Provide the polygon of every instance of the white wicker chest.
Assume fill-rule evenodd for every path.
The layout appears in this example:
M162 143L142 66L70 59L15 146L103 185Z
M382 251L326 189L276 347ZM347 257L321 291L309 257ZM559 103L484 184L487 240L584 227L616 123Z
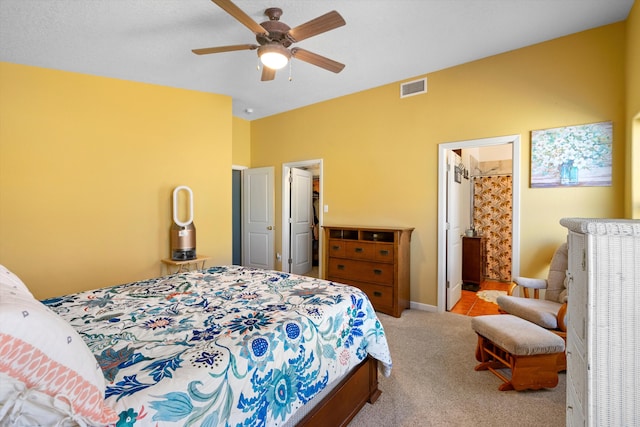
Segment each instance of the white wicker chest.
M569 295L568 311L567 356L567 426L640 426L640 220L624 220L565 218L559 222L568 229L569 263L567 272Z

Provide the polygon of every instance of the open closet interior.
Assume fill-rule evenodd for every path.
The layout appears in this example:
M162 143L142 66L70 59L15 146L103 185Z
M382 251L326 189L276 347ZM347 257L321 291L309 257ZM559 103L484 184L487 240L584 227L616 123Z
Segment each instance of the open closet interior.
M319 265L319 216L320 208L319 204L320 188L320 182L318 174L314 174L313 179L313 191L312 195L313 215L313 230L312 253L312 266L316 269Z

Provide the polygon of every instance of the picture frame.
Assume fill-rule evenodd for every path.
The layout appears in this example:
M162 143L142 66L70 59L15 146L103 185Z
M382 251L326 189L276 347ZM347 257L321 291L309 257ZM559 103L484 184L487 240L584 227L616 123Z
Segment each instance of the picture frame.
M612 150L613 130L611 121L537 130L531 131L531 175L530 188L536 188L606 186L611 186L612 176Z

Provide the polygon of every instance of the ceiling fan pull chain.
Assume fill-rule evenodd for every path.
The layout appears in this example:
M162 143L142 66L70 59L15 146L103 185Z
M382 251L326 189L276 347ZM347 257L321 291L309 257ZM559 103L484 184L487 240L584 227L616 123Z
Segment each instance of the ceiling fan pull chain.
M292 64L293 60L291 60L293 59L289 60L289 76L288 80L291 82L293 80L292 77Z

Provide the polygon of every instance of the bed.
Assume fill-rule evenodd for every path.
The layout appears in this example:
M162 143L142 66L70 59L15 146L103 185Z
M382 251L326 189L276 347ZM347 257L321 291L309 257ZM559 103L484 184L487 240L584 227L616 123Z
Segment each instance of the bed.
M384 330L365 294L355 287L286 273L234 266L220 266L53 298L35 304L17 287L10 291L3 290L0 331L0 419L41 416L52 407L71 425L160 426L217 425L242 426L345 425L367 401L374 402L380 392L377 387L377 370L388 376L392 366ZM78 377L72 385L57 385L70 391L63 400L51 384L43 388L38 382L47 376L46 369L33 368L28 375L24 373L29 362L20 361L25 348L30 349L30 360L55 359L47 362ZM33 312L43 309L40 330L48 340L54 340L55 323L72 330L61 334L60 340L81 345L69 355L53 356L47 353L61 345L29 342L35 325L20 325L35 318ZM103 383L104 399L96 397ZM38 389L37 398L27 391Z

